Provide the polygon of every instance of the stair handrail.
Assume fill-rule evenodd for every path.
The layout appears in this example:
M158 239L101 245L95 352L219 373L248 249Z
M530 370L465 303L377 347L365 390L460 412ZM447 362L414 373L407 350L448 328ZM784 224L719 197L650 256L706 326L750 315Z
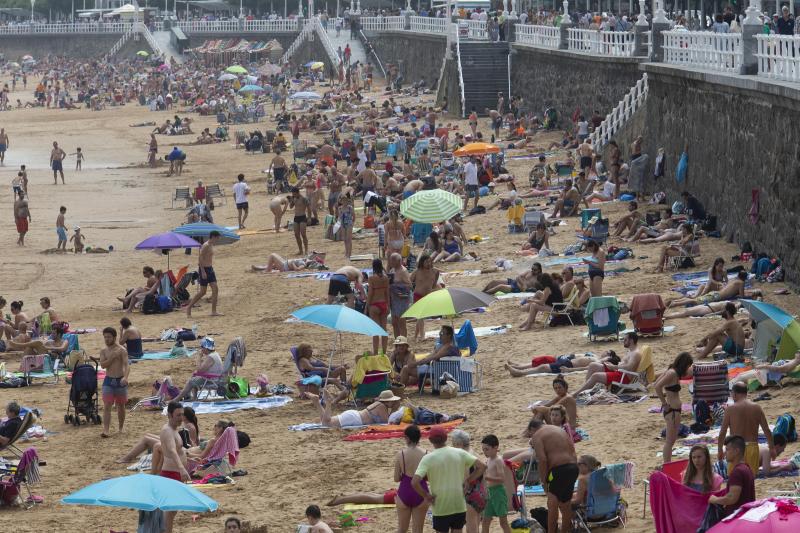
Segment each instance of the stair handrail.
M375 59L377 64L383 75L384 79L387 79L387 74L378 55L377 54L368 38L366 36L361 28L358 29L362 41L362 45L367 49L368 55L370 52Z
M456 27L456 40L457 62L459 81L459 87L461 102L461 111L462 119L465 118L466 106L463 75L462 67L461 63L460 44L460 37L458 31Z
M164 52L152 34L147 27L143 22L139 22L135 26L135 31L143 35L148 44L155 55L162 57L164 56Z
M305 23L301 31L293 42L283 55L280 60L280 64L283 65L286 63L302 44L305 40L308 35L314 30L314 24Z
M113 58L122 48L130 38L134 32L133 26L130 26L122 35L119 40L115 43L109 51L106 56L107 60Z
M591 143L595 151L601 150L644 103L647 97L649 88L647 74L645 73L629 91L617 105L605 118L599 126L590 134Z
M334 68L338 68L339 64L341 60L338 55L331 42L326 30L322 25L318 17L314 17L312 25L312 29L318 36Z

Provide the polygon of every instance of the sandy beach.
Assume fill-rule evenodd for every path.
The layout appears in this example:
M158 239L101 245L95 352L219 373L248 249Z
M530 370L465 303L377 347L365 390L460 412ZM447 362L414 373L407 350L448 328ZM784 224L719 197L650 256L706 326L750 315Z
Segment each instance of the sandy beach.
M151 127L128 127L147 120L161 124L176 112L152 112L135 104L98 112L34 109L9 111L0 115L0 124L10 136L10 147L0 174L0 263L3 272L0 293L7 301L24 300L24 311L37 314L39 297L46 296L73 328L117 327L122 315L116 298L142 282L141 267L167 268L167 257L133 249L146 236L170 230L185 220L185 208L170 208L175 187L219 183L229 199L214 211L215 222L225 227L237 224L231 189L238 173L244 173L251 188L249 230L273 227L264 173L273 155L248 155L230 141L212 145L189 146L196 136L158 137L161 157L177 144L188 155L182 176L166 177L167 166L154 169L144 166ZM178 513L176 532L221 532L223 517L233 515L271 532L293 532L309 503L323 504L337 494L367 491L382 492L393 487L393 459L402 441L345 442L341 431L289 432L289 425L319 420L312 404L294 395L294 401L281 408L199 416L201 436L209 436L216 420L228 417L253 440L242 452L237 467L248 471L231 486L203 489L221 505L213 514ZM181 311L160 315L131 315L145 337L154 337L168 327L197 325L201 334L213 335L221 352L236 335L245 338L249 355L240 373L252 383L264 372L272 383L293 386L298 376L288 349L302 341L311 343L319 354L327 353L334 335L315 326L285 322L292 310L325 301L327 283L310 278L288 279L285 274L252 273L249 266L264 263L270 252L297 257L292 233L244 235L239 243L216 249L215 266L219 280L221 317L209 317L210 304L203 302L190 320ZM157 432L166 419L159 412L129 412L123 432L101 440L99 426L72 427L63 422L69 387L63 382L0 391L0 405L13 400L44 412L40 422L48 431L47 439L20 444L23 449L33 444L44 461L41 484L34 487L45 501L31 510L4 507L0 512L12 532L84 532L135 531L135 511L61 505L60 498L100 479L127 474L124 466L114 463L144 432ZM466 413L468 420L462 426L476 441L492 432L500 438L501 450L526 446L519 434L528 422L528 403L552 398L551 377L511 378L502 366L507 360L528 361L534 356L622 349L621 342L593 343L583 336L586 326L548 328L538 322L530 332L515 330L524 318L517 299L496 301L485 313L467 315L475 326L514 325L509 333L480 338L478 360L484 369L481 391L447 401L427 394L409 400L439 412ZM663 417L648 412L659 400L649 398L641 403L579 407L579 423L591 438L576 445L578 454L592 454L605 464L632 460L636 465L634 488L622 493L628 504L627 532L654 532L649 510L643 520L643 481L658 464ZM476 261L444 265L444 271L486 268L502 257L514 260L515 270L527 268L532 260L514 256L526 235L506 233L506 211L491 210L485 215L465 218L466 235L479 234L489 238L468 248L481 258ZM623 264L634 271L605 279L604 292L628 302L634 294L653 292L671 296L672 276L652 273L662 245L632 245L636 256ZM679 351L692 350L696 341L721 323L719 318L670 320L676 329L664 337L642 340L653 347L656 371L665 369ZM150 394L152 383L166 374L182 385L194 367L193 359L136 362L130 372L131 403ZM25 248L16 247L10 183L21 163L28 166L32 221ZM115 249L110 254L45 254L56 245L55 220L61 205L67 206L67 227L80 226L89 246ZM47 157L55 140L71 155L80 145L86 157L83 170L76 173L74 155L65 160L66 185L54 185ZM327 263L334 269L344 265L343 243L324 240L322 225L308 229L310 249L327 253ZM397 525L394 509L359 511L357 515L369 518L356 529L365 533L392 532ZM760 403L770 420L797 407L797 387L769 390L774 399ZM721 239L703 238L697 270L707 270L716 256L729 260L740 251ZM766 292L766 300L790 311L800 303L797 295L774 295L783 284L755 284ZM447 277L448 285L481 289L489 280L507 277L502 273ZM574 242L579 220L570 219L549 240L557 251ZM345 334L343 356L349 362L372 345L369 338ZM512 160L507 165L524 191L533 160ZM756 481L758 498L770 490L790 487L793 477ZM94 356L104 344L100 332L80 336L81 347ZM378 253L377 236L354 241L354 254ZM181 251L170 257L171 268L196 267L197 255L185 256ZM599 205L613 223L626 209L617 202ZM193 115L195 132L217 125L213 118ZM0 355L9 370L16 370L20 358ZM546 145L559 134L538 134L535 145ZM581 372L566 377L572 390L583 382ZM323 507L323 517L335 522L340 509ZM546 506L544 497L528 497L528 508ZM146 348L169 350L170 343L147 343ZM418 351L429 351L434 341L411 346ZM274 129L274 121L267 119L257 127ZM683 413L683 423L691 425L691 413ZM446 118L466 130L467 122ZM427 330L438 328L439 321L429 321ZM686 386L681 400L692 402ZM784 457L799 450L793 442ZM560 273L560 265L544 269ZM250 130L253 124L230 128ZM300 138L316 139L304 132Z

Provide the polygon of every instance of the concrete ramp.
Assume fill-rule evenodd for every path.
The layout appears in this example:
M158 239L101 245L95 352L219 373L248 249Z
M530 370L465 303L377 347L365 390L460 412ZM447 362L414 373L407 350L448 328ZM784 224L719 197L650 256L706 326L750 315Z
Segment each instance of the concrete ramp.
M170 31L157 31L152 33L154 39L158 44L164 54L164 59L168 64L173 57L177 63L183 63L184 57L176 47L172 44Z

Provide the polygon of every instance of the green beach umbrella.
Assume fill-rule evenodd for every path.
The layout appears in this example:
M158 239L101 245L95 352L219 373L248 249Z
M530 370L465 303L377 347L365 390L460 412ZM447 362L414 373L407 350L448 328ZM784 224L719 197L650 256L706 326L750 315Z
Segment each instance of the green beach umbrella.
M141 50L136 53L137 56L146 57L147 57L150 55L147 51L143 50Z
M414 318L421 319L440 316L447 317L454 316L469 310L488 306L496 299L492 296L473 289L461 288L444 288L430 293L412 305L401 317L406 318Z
M243 67L239 65L232 65L226 69L226 73L227 72L235 74L246 74L247 70Z
M463 200L458 196L452 193L438 189L433 190L426 190L420 191L405 199L401 202L400 211L404 217L420 223L433 223L447 220L460 213L463 205Z

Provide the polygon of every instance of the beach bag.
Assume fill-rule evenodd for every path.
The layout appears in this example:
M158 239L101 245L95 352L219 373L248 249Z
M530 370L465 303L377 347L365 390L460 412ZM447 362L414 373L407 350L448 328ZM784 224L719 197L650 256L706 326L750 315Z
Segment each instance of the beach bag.
M248 447L251 441L251 439L248 434L242 431L237 430L237 442L240 449Z
M448 399L457 397L460 391L460 388L457 382L448 380L447 380L442 384L441 384L439 389L440 397L444 399Z
M178 331L176 335L176 341L192 341L196 340L196 335L193 330L189 329L183 329Z
M249 383L245 378L238 376L233 376L228 378L228 381L226 389L226 397L229 399L245 398L249 396Z
M172 301L170 297L164 296L158 296L157 299L158 313L164 313L168 312L172 310Z
M542 507L537 507L530 511L532 517L540 526L546 530L548 526L548 512L546 508Z
M794 442L798 440L795 424L795 421L792 415L786 413L779 416L773 430L773 434L783 434L789 442Z
M88 361L85 351L81 350L73 350L66 356L65 361L65 365L68 370L73 370L77 364L83 363Z
M191 296L187 289L182 287L178 287L180 288L176 288L175 295L175 299L179 302L184 302L189 300Z
M142 305L142 314L155 314L159 312L159 309L156 296L152 294L147 294L144 299Z

